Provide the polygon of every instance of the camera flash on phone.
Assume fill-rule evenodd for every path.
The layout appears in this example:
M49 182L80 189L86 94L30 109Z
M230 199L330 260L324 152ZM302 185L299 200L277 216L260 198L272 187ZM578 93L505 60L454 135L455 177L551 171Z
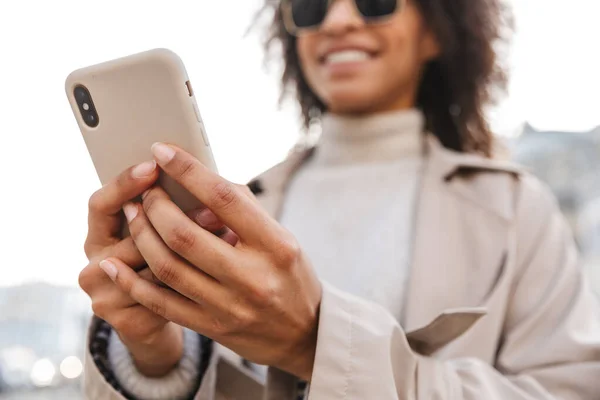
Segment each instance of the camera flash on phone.
M88 111L90 108L89 104L87 103L83 103L83 109L86 111Z

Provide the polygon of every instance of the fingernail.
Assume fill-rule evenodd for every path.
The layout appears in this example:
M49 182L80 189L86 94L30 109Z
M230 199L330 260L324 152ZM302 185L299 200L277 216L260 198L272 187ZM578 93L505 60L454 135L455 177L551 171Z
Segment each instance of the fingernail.
M211 210L207 209L206 209L202 211L197 215L196 222L201 226L211 226L216 225L219 221L217 217Z
M138 208L134 204L130 203L124 205L123 210L125 215L128 222L130 222L137 216L138 212Z
M142 200L144 200L149 193L151 189L147 189L149 190L144 191L141 196Z
M153 161L147 161L136 166L132 171L132 176L135 178L143 178L148 176L152 174L154 171L156 167L156 161L152 160Z
M174 149L167 145L162 143L154 143L151 148L152 152L156 158L161 164L165 164L172 160L176 153Z
M99 267L107 274L112 281L115 281L117 277L118 271L115 265L111 262L107 260L104 260L99 263Z

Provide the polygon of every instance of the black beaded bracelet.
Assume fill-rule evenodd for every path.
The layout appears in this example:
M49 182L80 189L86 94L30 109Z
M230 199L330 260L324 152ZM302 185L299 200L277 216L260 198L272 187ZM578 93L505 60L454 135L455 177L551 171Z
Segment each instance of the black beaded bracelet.
M308 383L305 381L300 380L297 384L297 394L296 399L299 400L303 400L307 399L308 391L308 387L309 389Z

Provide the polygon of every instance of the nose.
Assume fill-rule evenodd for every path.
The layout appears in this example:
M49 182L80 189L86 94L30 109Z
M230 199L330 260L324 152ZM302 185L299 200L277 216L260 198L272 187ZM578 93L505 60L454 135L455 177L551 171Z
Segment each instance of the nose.
M364 25L364 22L354 3L354 0L333 0L330 5L326 16L321 26L321 31L326 34L333 35L340 35L359 28Z

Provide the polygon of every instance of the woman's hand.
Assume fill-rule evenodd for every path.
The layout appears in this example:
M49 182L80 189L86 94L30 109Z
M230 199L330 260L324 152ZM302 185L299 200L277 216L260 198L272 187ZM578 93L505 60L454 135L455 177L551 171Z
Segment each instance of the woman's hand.
M161 188L152 188L143 195L143 207L132 203L125 206L130 232L140 252L157 278L172 289L165 288L141 278L116 254L104 263L108 274L130 297L162 317L212 338L250 361L277 367L310 381L315 355L319 307L321 296L321 285L292 235L283 228L262 209L246 188L232 184L209 170L189 154L173 146L158 144L152 147L154 155L163 170L187 189L212 211L215 217L232 230L233 240L224 241L194 223L173 203Z
M94 314L108 322L118 334L130 351L140 372L149 376L161 376L167 373L181 358L183 351L183 333L182 328L147 309L129 296L112 282L100 268L101 261L108 257L117 257L132 268L136 269L143 268L146 263L131 237L121 240L120 236L123 219L121 210L124 204L138 196L154 184L158 176L155 162L148 162L128 170L93 194L89 200L88 233L84 248L89 261L88 266L84 268L79 277L80 286L91 297ZM153 281L153 274L146 268L140 272L139 277L148 281Z
M138 250L132 238L120 239L121 229L124 220L121 212L123 205L140 195L155 183L158 177L156 163L152 161L127 170L114 180L93 194L89 202L88 235L84 247L89 263L80 274L79 281L81 287L91 297L93 312L112 326L129 350L140 372L148 376L163 376L178 363L183 353L183 332L181 327L154 313L134 300L110 280L102 270L99 262L108 257L116 257L133 269L138 270L142 268L139 277L148 281L158 282L152 273L146 266L146 262ZM237 243L237 237L231 232L224 229L223 224L216 220L208 209L192 210L188 215L198 224L211 231L222 231L223 239L232 244Z

